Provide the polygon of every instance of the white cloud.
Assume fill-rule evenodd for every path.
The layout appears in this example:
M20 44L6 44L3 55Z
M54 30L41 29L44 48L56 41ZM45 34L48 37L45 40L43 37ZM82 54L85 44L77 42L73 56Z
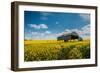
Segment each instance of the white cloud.
M43 32L32 32L29 34L41 36L46 35L48 35L52 33L50 31L47 31Z
M30 24L29 23L30 27L37 29L41 29L39 28L41 27L35 24Z
M52 34L53 35L47 35L42 39L49 40L56 40L58 38L56 36Z
M83 20L87 21L90 20L90 15L88 14L80 14L80 16Z
M54 38L54 34L53 36L51 31L45 31L43 32L33 32L25 34L25 39L30 39L41 40L45 40L48 39L46 40L53 38Z
M55 35L58 36L59 36L63 34L65 32L60 32Z
M27 33L25 33L25 39L30 40L32 38L31 34Z
M89 31L90 29L90 25L87 25L83 27L82 30L86 30Z
M25 37L25 38L29 39L42 40L49 40L47 39L52 40L56 40L58 36L64 34L65 32L69 32L69 33L73 31L77 32L81 38L82 37L84 39L89 39L90 37L90 24L88 25L81 27L83 28L77 29L66 29L65 31L57 33L52 33L51 31L47 30L43 32L31 32L30 34L26 34ZM43 24L42 26L44 26Z
M30 26L31 27L35 29L47 29L49 27L45 24L38 24L40 25L34 24L29 24Z
M56 20L56 24L59 24L58 20L57 22Z
M90 35L90 25L86 25L88 26L84 26L82 29L83 33L88 35L89 33Z
M46 29L49 27L45 24L40 24L40 27Z
M46 34L51 34L51 32L49 31L45 31Z
M63 32L69 32L67 33L74 31L78 33L81 37L86 39L90 38L90 25L89 24L85 26L80 29L67 29Z
M32 32L32 35L36 35L40 33L37 32Z
M47 17L43 16L39 18L42 20L47 20L49 18Z
M66 33L69 33L72 32L68 29L65 30Z
M51 15L51 13L45 12L41 12L40 16L41 14L40 19L45 20L47 20L49 15Z
M41 15L46 16L51 15L51 13L45 12L41 12Z

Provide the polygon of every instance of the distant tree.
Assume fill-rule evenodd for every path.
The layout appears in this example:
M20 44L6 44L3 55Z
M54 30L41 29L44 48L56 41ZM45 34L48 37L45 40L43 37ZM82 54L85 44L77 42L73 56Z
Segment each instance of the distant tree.
M78 39L79 41L83 41L82 37L78 37L80 38Z
M78 36L78 33L74 31L71 33L71 35Z
M29 39L24 39L26 41Z
M66 33L62 34L61 36L57 37L57 40L64 40L64 42L68 42L66 41L71 40L78 39L80 41L84 40L79 36L77 32L73 31L74 32Z

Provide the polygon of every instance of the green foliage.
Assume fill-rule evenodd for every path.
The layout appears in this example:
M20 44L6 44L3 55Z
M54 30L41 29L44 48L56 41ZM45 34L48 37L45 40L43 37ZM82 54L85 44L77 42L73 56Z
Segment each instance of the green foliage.
M88 41L82 41L78 42L80 41L66 42L60 42L54 41L54 43L50 41L47 42L46 40L46 43L34 43L30 44L32 43L26 44L25 44L24 48L25 46L24 55L24 60L27 61L39 61L43 60L41 61L50 60L58 60L73 59L83 59L90 58L90 42ZM30 42L34 42L36 41L32 41Z

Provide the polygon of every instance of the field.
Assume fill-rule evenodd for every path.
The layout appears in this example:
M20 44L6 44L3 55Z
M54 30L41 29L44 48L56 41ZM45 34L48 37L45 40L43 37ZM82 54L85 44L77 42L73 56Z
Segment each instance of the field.
M43 61L47 60L45 61L50 60L60 60L75 59L85 59L90 58L90 42L89 40L77 41L73 41L65 42L62 40L63 41L49 40L25 40L24 43L24 61Z

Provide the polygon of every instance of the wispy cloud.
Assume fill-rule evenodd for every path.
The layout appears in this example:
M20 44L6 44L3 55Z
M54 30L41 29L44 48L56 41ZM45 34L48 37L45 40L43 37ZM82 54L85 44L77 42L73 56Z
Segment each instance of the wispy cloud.
M48 20L48 16L52 15L50 14L52 13L45 12L41 12L41 14L39 15L41 15L40 19L43 20Z
M88 14L80 14L79 16L85 21L91 20L90 19L90 15Z
M51 32L49 31L45 31L46 34L51 34Z
M51 13L47 12L41 12L41 15L46 16L51 15Z
M29 24L29 26L35 29L47 29L48 28L47 24Z
M47 20L49 18L47 17L43 16L39 18L42 20Z

